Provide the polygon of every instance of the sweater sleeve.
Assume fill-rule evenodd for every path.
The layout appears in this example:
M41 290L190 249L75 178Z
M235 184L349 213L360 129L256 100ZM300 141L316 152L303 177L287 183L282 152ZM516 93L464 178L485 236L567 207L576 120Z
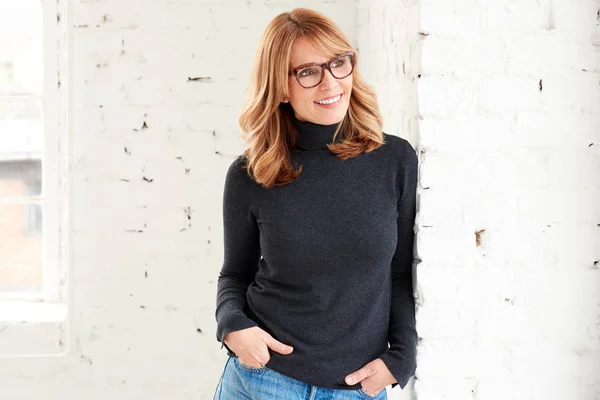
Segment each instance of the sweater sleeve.
M381 357L388 368L397 381L392 387L399 385L403 390L416 370L416 357L417 337L415 314L415 304L413 294L412 274L414 231L413 231L416 213L416 190L418 175L418 156L408 141L402 138L401 164L397 180L399 196L397 206L397 247L392 260L391 271L392 286L390 322L388 332L388 339L390 347Z
M251 207L251 196L252 182L243 166L244 156L239 156L230 166L226 174L223 195L224 260L218 277L216 303L217 340L231 352L223 341L225 336L230 332L244 329L258 325L254 321L247 317L245 310L247 306L246 297L246 292L249 285L254 279L260 257L259 232L256 220Z

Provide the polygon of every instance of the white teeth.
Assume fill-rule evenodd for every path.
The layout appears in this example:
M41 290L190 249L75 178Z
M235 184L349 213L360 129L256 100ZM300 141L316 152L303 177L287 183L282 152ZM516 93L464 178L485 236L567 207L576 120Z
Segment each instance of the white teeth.
M315 102L319 104L331 104L336 102L340 100L341 96L342 95L339 95L333 98L328 100L316 101Z

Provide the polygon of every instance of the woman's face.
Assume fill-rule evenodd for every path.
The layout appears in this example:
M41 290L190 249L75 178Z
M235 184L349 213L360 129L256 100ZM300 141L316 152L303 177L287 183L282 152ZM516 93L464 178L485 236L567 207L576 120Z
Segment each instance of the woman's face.
M288 76L289 91L290 95L289 99L285 98L283 102L289 102L294 111L296 119L323 125L330 125L340 122L345 116L348 109L352 88L353 79L351 74L345 78L339 79L334 78L329 71L325 69L322 82L317 86L310 88L305 88L299 84L296 78L292 75ZM310 43L303 38L299 38L292 45L290 60L290 70L302 65L312 63L320 64L330 61L330 58L317 51ZM332 104L322 105L316 102L334 98L341 94L340 99Z

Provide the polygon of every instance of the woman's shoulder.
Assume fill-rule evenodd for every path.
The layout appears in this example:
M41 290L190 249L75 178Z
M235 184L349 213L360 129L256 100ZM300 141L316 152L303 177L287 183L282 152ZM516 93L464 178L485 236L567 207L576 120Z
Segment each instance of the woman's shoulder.
M400 149L407 145L412 147L409 141L399 136L382 132L384 140L384 142L389 144L397 149L400 148Z
M251 182L251 177L249 176L247 167L248 165L248 159L244 153L239 155L231 161L227 169L226 177L227 181L235 182L241 184L247 184Z
M399 136L394 135L383 132L385 147L387 146L389 151L399 158L399 161L403 163L408 162L416 162L418 157L416 152L414 148L410 142L406 139Z
M246 166L248 162L248 159L245 153L242 153L234 158L231 162L229 166L229 169L238 171L244 169L245 169Z

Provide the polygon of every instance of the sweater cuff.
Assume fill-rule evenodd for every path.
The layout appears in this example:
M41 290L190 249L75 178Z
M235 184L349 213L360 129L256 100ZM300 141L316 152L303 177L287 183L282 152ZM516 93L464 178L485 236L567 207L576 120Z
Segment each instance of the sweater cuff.
M410 379L414 374L416 370L416 357L409 357L402 355L399 351L389 350L380 356L391 373L398 382L391 385L393 389L396 386L400 385L401 389L404 389Z
M217 328L217 340L222 343L221 349L226 346L229 355L234 354L226 345L224 342L224 338L228 333L249 328L251 327L258 326L256 322L249 318L243 313L235 313L228 316L219 322Z

